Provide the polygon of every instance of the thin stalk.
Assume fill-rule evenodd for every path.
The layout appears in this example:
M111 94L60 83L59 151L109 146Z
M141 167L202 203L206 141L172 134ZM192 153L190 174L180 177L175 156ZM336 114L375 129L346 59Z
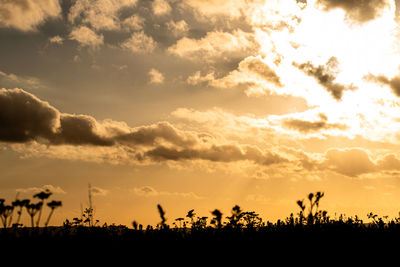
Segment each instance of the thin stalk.
M51 217L53 213L55 208L51 208L51 210L47 219L45 223L45 227L47 227Z

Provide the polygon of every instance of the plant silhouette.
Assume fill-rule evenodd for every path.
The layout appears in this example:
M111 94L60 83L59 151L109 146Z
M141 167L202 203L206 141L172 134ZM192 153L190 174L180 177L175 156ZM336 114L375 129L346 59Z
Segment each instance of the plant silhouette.
M33 196L34 198L38 198L40 201L41 205L39 206L39 210L38 217L36 222L36 226L39 227L39 225L41 217L42 212L42 208L45 202L45 200L49 198L52 194L50 191L50 190L47 189L38 193Z
M48 203L47 204L47 205L51 210L45 223L45 227L47 227L51 217L54 211L57 207L61 207L62 206L62 202L60 201L53 201L55 200L52 201Z

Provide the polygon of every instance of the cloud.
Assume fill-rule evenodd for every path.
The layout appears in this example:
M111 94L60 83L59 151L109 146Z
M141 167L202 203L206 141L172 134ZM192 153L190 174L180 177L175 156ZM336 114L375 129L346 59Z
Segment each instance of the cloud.
M13 73L6 73L2 71L0 71L0 87L7 87L11 88L18 87L32 88L33 89L42 88L46 86L37 78L36 77L24 76L17 75Z
M259 56L256 57L250 56L240 62L237 69L232 71L225 76L220 78L216 78L214 73L212 72L202 76L200 72L197 72L187 78L187 83L194 85L205 82L210 86L218 88L231 88L240 85L246 85L246 93L250 94L254 94L256 90L262 91L264 94L266 90L275 91L274 88L279 88L283 87L280 78L273 68L268 64Z
M203 197L201 197L192 192L187 193L177 192L158 191L152 187L150 186L144 186L140 187L136 187L131 190L133 193L139 196L146 197L157 197L162 196L173 197L188 198L199 199L203 199Z
M185 20L181 20L177 22L176 22L172 20L166 23L167 27L171 32L172 32L174 36L177 36L185 34L189 29L188 25Z
M8 142L26 142L40 137L44 138L48 138L54 135L60 126L60 115L58 111L47 103L42 101L33 95L20 89L7 90L5 89L0 89L0 140Z
M126 18L122 21L122 26L129 29L137 30L141 30L143 29L144 21L145 21L144 18L143 18L138 15L135 14L131 16Z
M188 0L184 1L185 5L189 6L197 11L202 15L210 17L218 15L225 15L233 17L237 17L241 16L248 5L247 1L237 0L239 1L221 0Z
M347 18L360 23L364 23L371 20L375 19L381 15L384 8L389 5L388 0L366 0L362 1L356 0L319 0L315 3L320 6L325 10L328 11L339 8L345 10Z
M256 147L247 145L242 146L236 145L215 145L215 144L210 147L202 148L186 148L182 149L176 148L171 148L163 146L159 146L144 153L143 157L148 157L157 161L170 160L174 161L185 160L204 160L216 162L224 162L249 161L262 165L269 165L288 162L288 160L275 153L262 151Z
M95 196L106 196L109 192L109 190L103 189L99 187L93 186L95 187L91 187L91 191L94 197Z
M149 53L153 51L156 48L157 44L153 39L152 37L147 35L142 31L138 32L136 32L131 35L131 37L124 41L121 45L122 48L129 51L136 53Z
M64 40L61 36L57 35L49 38L49 42L55 44L62 44Z
M374 162L370 158L370 157L365 150L358 148L353 148L344 150L332 149L328 150L325 155L325 162L321 165L327 167L327 168L336 172L342 174L352 177L355 177L364 174L377 171L378 169Z
M283 86L282 85L279 77L274 70L269 67L264 61L262 61L260 57L249 57L240 62L239 66L239 70L244 71L248 70L247 71L251 73L253 73L257 75L261 78L279 87Z
M101 34L97 34L92 30L89 28L85 26L80 26L79 28L75 28L71 31L70 35L70 39L73 40L77 41L81 46L87 46L93 48L97 48L103 44L104 42L104 36Z
M76 24L84 23L84 24L88 25L96 30L115 30L120 29L120 21L118 17L118 13L122 8L127 7L134 6L138 0L77 0L71 8L70 8L68 16L69 21Z
M165 78L163 74L159 71L156 69L152 68L149 72L150 79L150 83L153 84L161 84L163 83Z
M168 51L172 54L194 60L201 58L202 59L210 59L215 57L219 57L226 53L235 53L237 57L239 53L243 53L257 47L251 33L247 33L240 30L235 30L233 33L217 31L208 32L203 38L197 39L184 37L175 44L169 47Z
M11 27L23 31L35 31L39 25L46 21L49 18L53 18L59 16L61 12L61 8L58 0L43 0L39 1L31 0L2 0L0 6L0 26L7 27Z
M387 85L392 89L393 93L400 97L400 75L395 76L392 78L391 79L387 77L384 75L377 75L369 74L365 76L364 79L368 81L378 83L383 85Z
M348 128L345 124L335 123L329 123L327 122L328 118L323 114L319 114L320 120L316 121L310 121L292 118L286 119L283 120L283 126L292 129L296 130L300 132L306 133L329 129L337 129L344 130Z
M0 89L0 141L7 142L17 142L21 143L36 140L45 140L52 144L71 144L80 145L84 144L101 145L112 145L113 142L107 138L100 135L97 131L97 123L95 119L89 116L81 115L62 114L56 109L46 102L42 101L35 96L21 89L11 89L13 90Z
M293 63L294 66L303 71L307 75L312 77L323 87L337 100L341 100L344 90L353 90L356 88L352 85L345 85L335 82L338 69L338 65L339 63L336 57L331 57L325 65L314 66L311 62L302 63L302 64Z
M44 185L41 187L36 187L24 188L20 188L16 189L17 192L22 193L29 193L34 194L43 191L48 190L54 194L66 194L66 193L62 188L58 186L48 185Z
M171 7L167 1L165 0L154 0L152 4L152 8L155 15L162 15L170 13L171 9Z
M168 122L161 122L151 125L132 128L122 122L117 122L110 120L98 121L89 115L63 113L31 94L19 89L0 89L0 141L11 143L26 143L28 148L32 144L32 154L44 150L46 155L53 156L57 153L66 158L65 153L78 153L80 159L85 153L78 149L83 146L91 147L89 155L94 158L97 154L103 158L107 158L113 162L123 161L148 162L203 160L213 162L228 162L247 161L264 166L289 162L286 158L272 151L262 150L256 146L227 143L221 143L209 134L205 133L179 130ZM67 146L57 149L50 149L54 146ZM25 147L18 146L14 148L20 151ZM93 150L92 147L99 147L98 151ZM78 147L76 151L72 147Z

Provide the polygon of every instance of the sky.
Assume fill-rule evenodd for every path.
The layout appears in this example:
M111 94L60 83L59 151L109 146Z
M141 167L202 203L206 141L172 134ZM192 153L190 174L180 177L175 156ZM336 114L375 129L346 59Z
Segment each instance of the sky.
M88 203L88 183L92 186L95 217L101 222L130 225L133 220L145 225L158 223L157 204L161 204L166 212L167 223L172 224L175 218L184 217L189 209L195 209L197 215L211 217L210 211L219 208L226 217L234 205L240 205L243 210L255 211L265 220L274 221L300 211L295 201L303 199L311 192L321 191L325 193L320 205L332 217L342 214L364 218L370 212L391 217L399 216L400 204L400 1L378 0L145 0L0 0L0 195L8 204L16 198L30 198L39 190L50 189L53 193L50 199L61 200L64 206L56 210L51 222L56 225L79 216Z

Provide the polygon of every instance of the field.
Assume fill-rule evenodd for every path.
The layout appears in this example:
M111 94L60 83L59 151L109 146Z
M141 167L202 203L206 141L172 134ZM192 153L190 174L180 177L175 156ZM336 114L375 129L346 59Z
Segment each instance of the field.
M275 222L263 221L255 211L244 211L238 206L233 207L230 216L224 217L218 209L211 212L212 218L202 217L197 217L194 210L189 210L185 218L177 218L169 225L162 206L158 205L160 223L155 226L149 225L145 227L133 221L130 227L123 225L96 225L90 208L86 209L80 218L75 218L71 221L66 220L63 226L47 226L48 219L43 227L35 226L32 215L32 227L25 227L18 224L3 224L4 228L0 230L0 236L2 251L23 251L40 253L44 251L53 255L63 254L67 252L72 255L88 253L92 251L108 253L113 252L125 253L124 255L134 255L139 258L151 254L167 256L176 253L194 257L201 255L208 257L229 251L230 258L236 255L246 256L251 255L274 257L287 253L303 257L307 255L316 256L337 254L335 258L359 251L366 253L372 249L375 253L380 250L388 252L396 249L400 234L400 218L389 219L370 213L368 222L364 222L357 217L347 217L342 215L337 218L329 217L328 212L319 209L319 203L324 194L320 192L308 195L308 202L298 201L299 211L296 215L291 213L287 218ZM5 216L5 209L3 204L2 218L4 223L9 216ZM35 215L40 213L39 208Z

